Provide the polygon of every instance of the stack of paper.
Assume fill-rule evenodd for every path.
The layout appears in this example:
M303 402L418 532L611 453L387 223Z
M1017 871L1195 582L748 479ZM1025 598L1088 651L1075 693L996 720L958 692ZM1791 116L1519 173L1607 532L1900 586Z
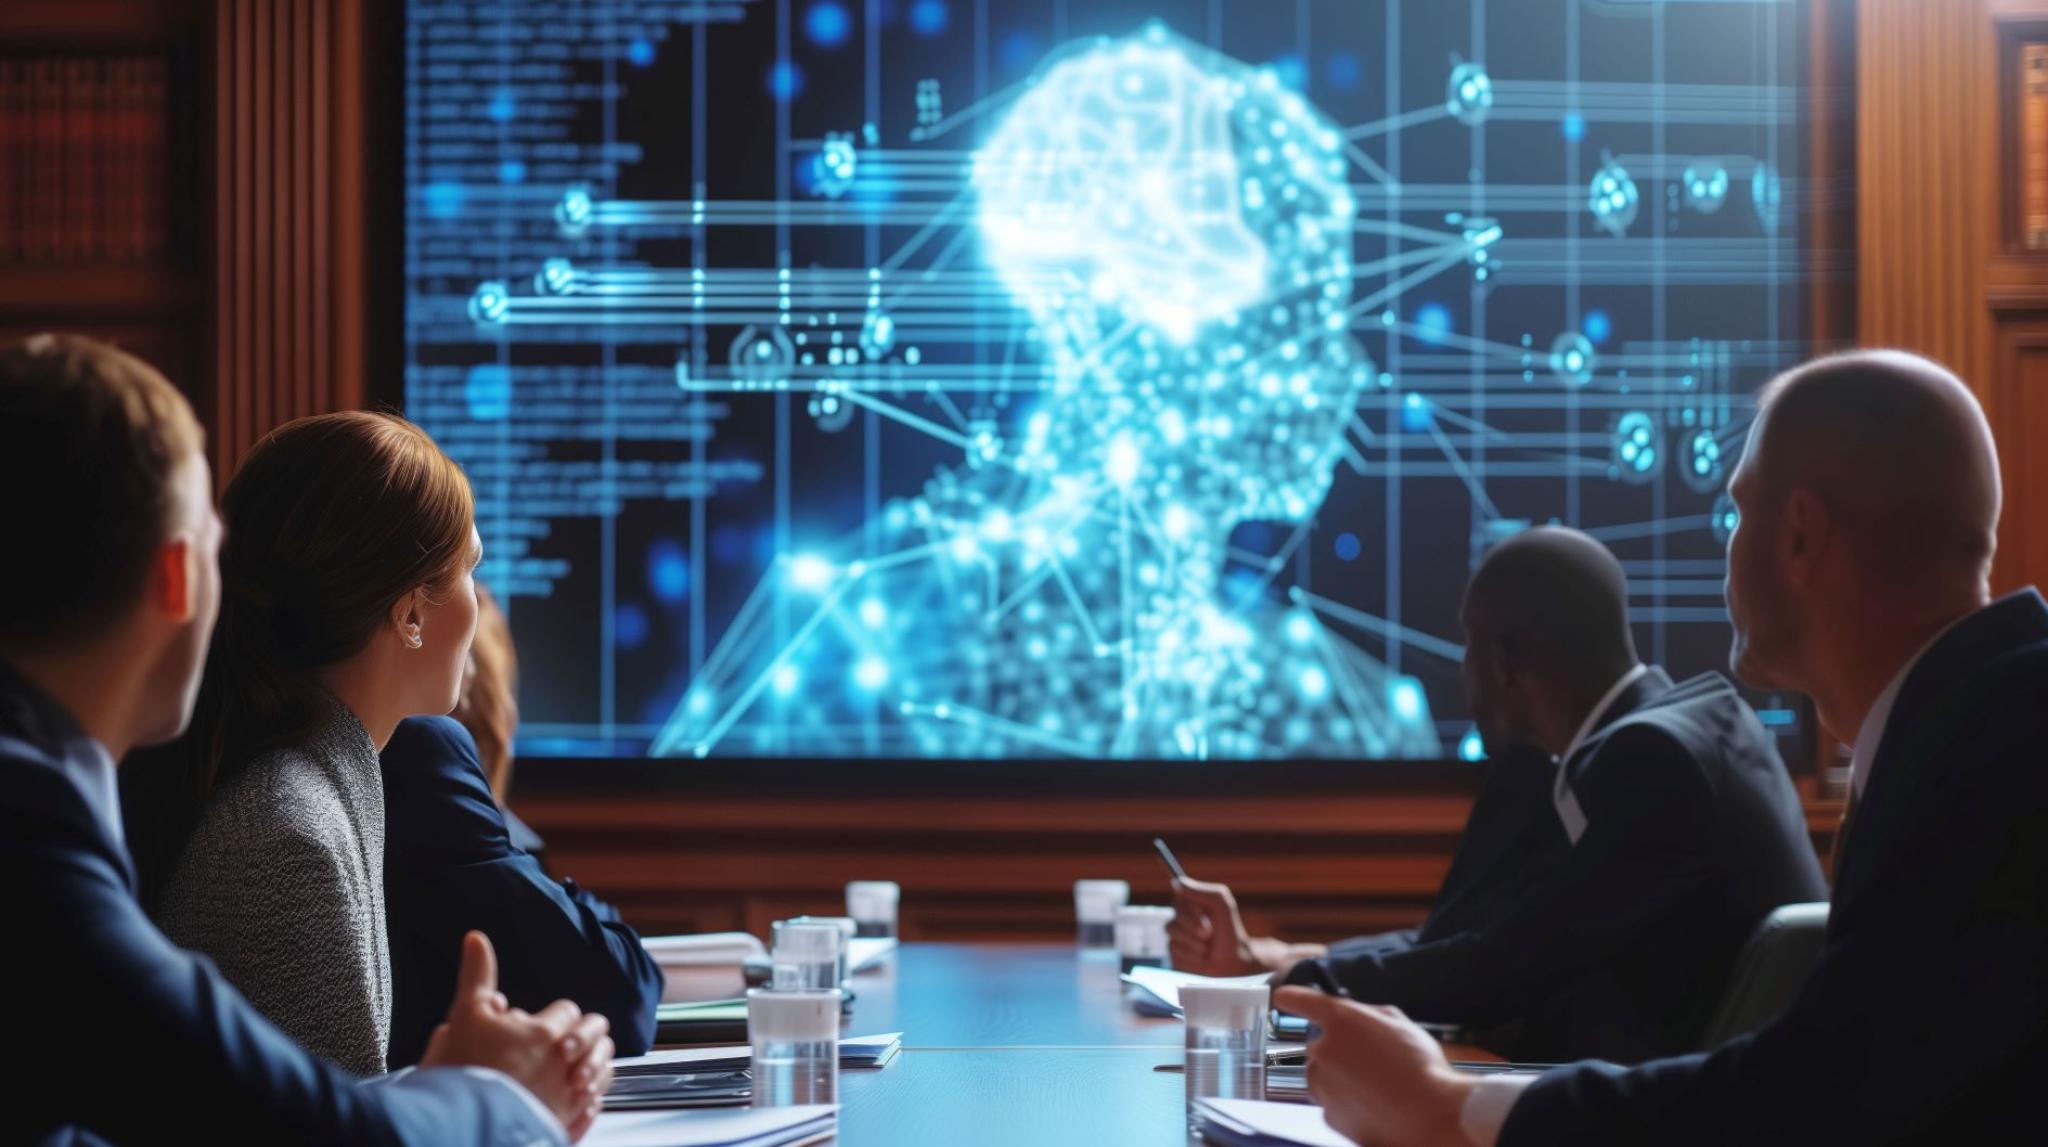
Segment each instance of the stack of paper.
M752 1108L717 1110L621 1112L602 1114L582 1142L580 1147L794 1147L823 1141L836 1133L836 1105L813 1105L758 1109Z
M868 970L876 966L897 948L897 940L892 937L858 937L847 940L847 959L849 975Z
M1181 987L1191 984L1255 985L1270 983L1272 976L1266 973L1230 978L1207 977L1155 967L1139 966L1121 978L1136 989L1131 994L1132 1007L1141 1015L1179 1017L1182 1013L1179 994Z
M689 1072L701 1073L743 1070L751 1065L751 1047L747 1045L660 1050L640 1056L615 1058L614 1074L621 1078L639 1075L656 1075ZM843 1038L839 1041L841 1069L877 1068L887 1064L901 1050L901 1032Z
M662 969L666 980L662 999L666 1002L727 998L741 993L745 986L742 968L748 959L765 955L765 949L760 940L746 933L729 932L642 937L642 946Z
M1227 1147L1355 1147L1353 1141L1327 1126L1322 1108L1308 1105L1229 1099L1200 1099L1196 1106L1199 1133L1204 1140Z

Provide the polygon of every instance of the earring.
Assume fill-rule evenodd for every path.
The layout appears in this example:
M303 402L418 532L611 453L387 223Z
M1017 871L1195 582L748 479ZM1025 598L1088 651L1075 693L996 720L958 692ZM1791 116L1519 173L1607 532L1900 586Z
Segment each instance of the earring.
M418 626L414 625L405 639L407 647L413 649L419 649L423 647L423 639Z

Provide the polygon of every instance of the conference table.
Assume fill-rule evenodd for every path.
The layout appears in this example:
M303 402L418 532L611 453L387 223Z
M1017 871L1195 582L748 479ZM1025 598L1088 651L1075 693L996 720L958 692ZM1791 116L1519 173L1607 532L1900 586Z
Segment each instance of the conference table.
M1139 1017L1127 1001L1116 954L1065 945L986 945L911 943L901 945L878 966L851 979L856 996L845 1033L852 1037L902 1031L903 1051L884 1068L841 1072L838 1142L852 1147L925 1145L1127 1147L1188 1144L1183 1076L1155 1070L1182 1059L1180 1020Z
M1121 1145L1187 1144L1183 1077L1154 1068L1181 1062L1182 1025L1178 1020L1138 1017L1126 1000L1116 953L1058 945L976 945L907 943L852 982L855 997L847 1035L903 1032L903 1052L882 1069L841 1072L838 1143L850 1145Z

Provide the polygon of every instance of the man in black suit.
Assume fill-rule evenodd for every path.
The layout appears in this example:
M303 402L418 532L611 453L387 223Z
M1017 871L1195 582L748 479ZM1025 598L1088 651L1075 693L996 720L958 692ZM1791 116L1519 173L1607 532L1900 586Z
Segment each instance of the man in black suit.
M1740 949L1765 914L1784 903L1824 899L1825 890L1796 793L1768 735L1725 679L1710 673L1679 684L1636 658L1627 615L1627 587L1621 565L1599 542L1572 529L1545 527L1524 531L1491 550L1472 576L1463 610L1465 687L1488 746L1533 745L1558 760L1538 806L1566 843L1553 861L1537 839L1527 846L1541 875L1516 884L1512 897L1489 895L1485 884L1447 889L1461 928L1432 930L1411 944L1370 942L1313 955L1284 971L1284 981L1346 991L1355 999L1402 1007L1421 1019L1478 1028L1477 1040L1514 1060L1541 1062L1597 1054L1630 1062L1695 1048ZM1177 892L1175 967L1188 970L1244 971L1204 959L1218 945L1236 947L1242 927L1227 908L1227 890L1185 885ZM1463 852L1487 845L1469 830ZM1514 871L1515 858L1497 858L1492 869Z
M495 801L472 737L462 725L446 716L401 721L381 755L386 814L386 897L393 986L393 1011L388 1062L394 1068L417 1063L449 1005L463 934L473 929L498 938L502 949L498 988L514 1006L535 1008L561 997L607 1017L620 1054L641 1055L651 1047L664 980L661 970L614 908L570 882L557 882L512 838L505 815Z
M2048 1081L2048 729L2048 605L2031 589L1991 602L1987 583L2000 501L1999 465L1988 427L1968 388L1936 364L1898 352L1859 352L1809 363L1770 385L1730 489L1744 519L1731 542L1728 585L1736 673L1756 684L1809 692L1827 731L1854 747L1851 801L1824 950L1799 994L1778 1019L1713 1051L1623 1069L1596 1061L1518 1079L1464 1077L1401 1015L1286 988L1275 1001L1320 1023L1326 1034L1312 1051L1310 1083L1333 1126L1363 1143L1789 1143L2001 1142L2040 1138L2039 1096Z
M604 1021L563 1002L534 1015L508 1007L496 989L490 944L470 935L455 1002L424 1060L432 1067L364 1083L306 1052L254 1010L205 959L173 947L139 909L118 804L114 763L132 747L171 739L188 722L219 599L220 523L213 510L200 430L183 398L156 372L135 358L89 340L41 336L0 350L0 537L9 545L8 584L0 596L0 876L8 890L9 1017L21 1049L0 1120L0 1141L60 1144L156 1142L183 1132L225 1142L530 1145L577 1138L589 1127L612 1071Z

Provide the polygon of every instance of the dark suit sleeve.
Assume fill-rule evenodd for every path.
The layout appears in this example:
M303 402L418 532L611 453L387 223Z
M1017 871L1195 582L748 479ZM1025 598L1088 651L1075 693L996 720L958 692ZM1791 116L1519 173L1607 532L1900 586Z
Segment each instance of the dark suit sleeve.
M220 1142L337 1144L557 1142L560 1131L541 1122L511 1086L440 1070L411 1077L433 1085L364 1087L336 1066L308 1054L262 1017L203 959L172 946L144 916L84 806L60 775L36 765L13 764L0 782L0 865L12 887L10 958L21 986L12 1005L35 1046L23 1092L10 1101L12 1120L76 1127L109 1142L154 1142L178 1130L200 1128Z
M1711 801L1706 782L1690 753L1666 732L1651 725L1630 725L1614 731L1599 750L1606 765L1575 789L1589 824L1553 879L1503 908L1503 914L1486 925L1403 949L1341 953L1318 962L1323 975L1362 1001L1398 1005L1419 1019L1487 1027L1517 1019L1573 977L1612 959L1615 952L1712 877L1710 830Z
M386 881L395 999L391 1051L392 1067L414 1062L451 998L463 932L474 928L491 937L499 955L501 989L514 1006L535 1010L560 997L608 1017L619 1055L641 1055L651 1046L663 979L659 968L615 909L571 883L554 881L534 857L513 845L467 731L451 719L435 718L404 721L384 752L387 831Z
M2042 720L1976 728L1943 753L1943 764L1968 773L1914 792L1866 886L1872 891L1838 908L1823 955L1796 999L1778 1020L1709 1054L1652 1062L1629 1071L1599 1063L1547 1072L1518 1100L1503 1131L1502 1144L1887 1143L1923 1137L1936 1122L1979 1126L1991 1134L1975 1141L2005 1141L2011 1111L1971 1110L1972 1094L1993 1093L2007 1073L2040 1070L2026 1053L2048 1023L2048 886L2048 772L2041 769ZM2020 695L1986 706L1987 711L2039 710L2041 698ZM2037 1090L2038 1082L2006 1080L2005 1094ZM2024 1139L2039 1135L2038 1121L2030 1111Z

